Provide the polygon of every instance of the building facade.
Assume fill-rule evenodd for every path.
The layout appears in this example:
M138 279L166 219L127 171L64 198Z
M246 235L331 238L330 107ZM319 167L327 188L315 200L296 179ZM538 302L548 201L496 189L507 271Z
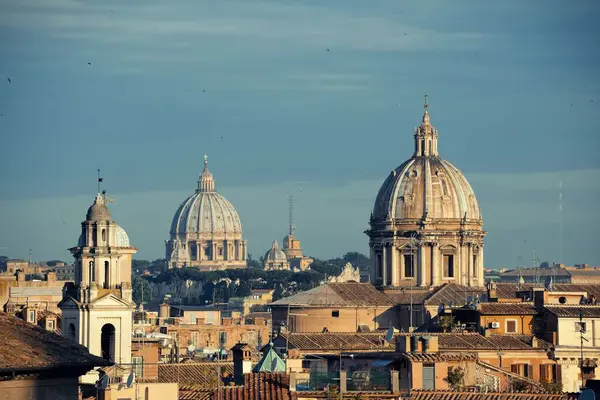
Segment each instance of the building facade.
M66 284L63 290L64 297L58 306L62 312L62 335L88 348L89 352L108 360L120 363L131 363L131 353L132 314L135 306L132 300L131 273L132 256L138 250L130 245L128 236L124 229L114 222L106 204L105 194L98 194L93 204L88 210L85 221L82 222L82 231L77 246L69 249L75 258L75 282Z
M245 268L247 264L247 241L242 239L242 227L239 215L231 203L220 194L216 192L213 174L209 171L207 157L204 156L204 169L200 177L196 191L183 202L177 210L172 221L169 240L166 241L166 257L169 268L197 267L203 270L213 270L237 268Z
M440 158L438 151L438 130L430 123L427 100L421 125L414 132L414 155L390 173L378 193L370 219L370 229L365 232L369 237L372 264L371 282L385 286L397 286L406 285L424 287L436 286L451 282L468 286L484 286L483 267L483 240L486 233L483 229L483 221L475 194L462 172L449 162Z

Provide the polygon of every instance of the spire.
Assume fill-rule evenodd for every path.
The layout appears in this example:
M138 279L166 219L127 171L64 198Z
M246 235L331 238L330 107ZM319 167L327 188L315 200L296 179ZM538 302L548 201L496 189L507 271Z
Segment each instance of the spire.
M272 243L272 249L279 249L278 243L277 240L274 240Z
M208 168L208 156L204 154L204 168L202 172L198 181L198 187L197 192L215 192L215 185L213 175Z
M415 137L415 150L414 157L418 157L423 156L427 157L431 156L436 157L438 156L438 143L437 145L438 134L437 129L431 125L428 110L429 105L428 102L428 95L425 93L424 100L424 112L421 125L415 129L414 139Z
M424 96L424 111L423 120L422 118L423 125L430 125L430 120L428 112L428 96L427 92Z

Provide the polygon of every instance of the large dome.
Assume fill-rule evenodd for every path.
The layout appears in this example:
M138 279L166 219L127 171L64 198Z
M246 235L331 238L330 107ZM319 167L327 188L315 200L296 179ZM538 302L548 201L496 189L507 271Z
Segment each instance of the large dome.
M241 223L237 212L231 203L221 195L215 192L205 192L197 191L185 200L178 208L173 218L170 233L172 235L184 235L192 233L212 234L217 233L227 234L242 233Z
M197 189L177 208L171 224L170 233L170 238L166 243L166 257L170 267L176 267L191 266L203 269L241 268L246 266L247 244L242 238L242 227L239 215L231 203L220 194L216 192L213 174L209 171L207 158L205 155L204 164L204 169L198 181Z
M422 124L415 130L415 152L411 158L392 171L383 184L378 193L373 210L373 220L389 220L458 219L479 220L481 217L478 204L473 190L461 171L449 162L439 157L437 141L439 132L431 125L429 116L426 108Z
M437 157L426 157L418 156L412 158L392 171L381 187L376 199L373 214L374 219L403 219L412 220L425 218L442 219L479 219L481 215L475 195L471 187L461 171L449 162Z
M477 200L472 188L460 170L438 155L438 131L430 122L426 96L422 124L414 130L414 152L412 157L393 170L386 178L376 197L370 220L370 229L365 232L370 237L369 246L371 250L372 267L371 276L372 282L386 286L412 285L422 287L436 286L450 282L470 286L482 286L484 282L483 275L483 240L486 233L483 229L483 221Z

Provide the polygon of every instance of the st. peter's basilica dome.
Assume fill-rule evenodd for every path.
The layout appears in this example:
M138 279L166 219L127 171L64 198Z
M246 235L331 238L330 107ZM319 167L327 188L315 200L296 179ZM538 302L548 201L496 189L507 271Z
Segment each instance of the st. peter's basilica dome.
M170 237L166 244L166 255L169 267L195 266L204 269L214 269L237 268L246 266L247 243L242 238L242 227L239 215L231 203L215 190L215 184L213 174L209 171L207 157L205 156L204 169L200 177L196 191L180 204L171 222Z

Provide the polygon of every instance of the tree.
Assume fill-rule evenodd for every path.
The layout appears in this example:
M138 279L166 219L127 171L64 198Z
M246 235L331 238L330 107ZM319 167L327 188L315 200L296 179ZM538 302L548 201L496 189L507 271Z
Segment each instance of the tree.
M281 284L277 283L279 284L275 284L274 288L273 301L276 301L282 298L283 296L283 290Z
M237 286L236 291L236 296L239 297L243 297L251 295L251 290L250 285L246 282L248 281L241 281L239 286Z
M460 367L454 368L448 368L448 376L444 379L450 386L454 390L458 390L463 387L463 382L465 373L464 369Z
M139 276L135 276L132 283L133 293L133 299L135 303L145 303L149 302L152 298L152 291L149 282L145 279Z
M247 261L247 267L253 269L263 269L263 264L260 263L260 261L253 259L251 254L248 254Z
M444 333L448 332L452 327L454 323L454 319L452 316L447 315L439 317L439 321L438 324Z

